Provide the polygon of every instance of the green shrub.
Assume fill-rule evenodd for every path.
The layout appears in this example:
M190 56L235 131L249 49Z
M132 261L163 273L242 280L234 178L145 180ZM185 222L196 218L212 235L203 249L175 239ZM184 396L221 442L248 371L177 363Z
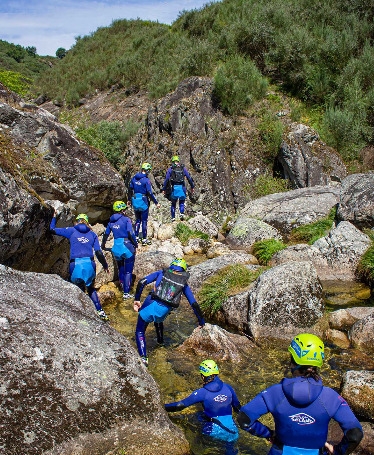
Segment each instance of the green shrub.
M266 148L268 159L272 162L274 158L277 154L282 141L283 135L284 127L282 123L275 115L270 112L266 112L262 117L258 125L258 129L260 134L261 139L264 144Z
M193 230L187 225L183 223L178 223L175 230L175 236L180 240L183 245L186 245L191 238L200 238L204 240L209 240L209 235L204 233L200 231Z
M235 265L230 265L222 269L216 274L204 282L198 296L200 307L207 315L213 315L220 309L223 303L229 296L234 295L245 290L251 283L255 281L264 270L263 268L255 270L250 270L243 265L237 264Z
M336 206L330 212L328 216L313 223L300 226L292 230L290 236L290 240L297 242L306 242L309 244L313 244L317 240L322 237L326 236L331 229L335 219L336 215Z
M286 246L282 241L274 239L266 239L254 243L252 250L253 253L258 260L261 265L267 265L273 255L279 251L283 250Z
M288 180L273 177L268 174L265 174L258 176L254 183L249 189L249 192L254 199L265 196L271 194L289 191L290 188Z
M102 151L114 167L118 169L122 161L122 157L126 143L136 134L140 126L140 124L130 121L123 124L119 122L112 122L102 121L88 127L79 126L76 130L78 136L92 146L97 148Z
M265 96L268 85L267 81L261 74L252 61L239 56L233 56L219 67L214 78L214 95L217 99L223 111L230 115L240 115L256 100L260 99Z
M25 76L17 72L0 70L0 82L10 90L22 96L26 94L32 81L31 78Z
M374 243L373 243L362 256L359 261L357 268L356 273L359 279L365 282L373 289L374 287Z

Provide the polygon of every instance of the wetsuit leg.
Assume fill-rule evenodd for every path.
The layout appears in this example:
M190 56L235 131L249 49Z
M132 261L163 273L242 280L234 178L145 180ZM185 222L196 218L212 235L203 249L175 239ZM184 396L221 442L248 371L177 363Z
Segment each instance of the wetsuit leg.
M141 212L141 216L142 234L142 238L145 239L147 238L147 226L149 213L149 209L148 209Z
M171 218L173 219L175 218L175 214L176 210L177 199L172 199L171 202Z
M134 211L136 219L134 229L135 236L138 237L139 235L139 233L141 221L142 212L138 211Z
M119 281L122 287L124 293L125 273L125 267L124 260L119 260L121 261L115 261L117 262L118 272Z
M179 208L180 214L184 214L185 206L185 199L179 199Z
M164 342L163 335L164 329L163 322L155 322L154 324L157 337L157 341L159 344L163 344Z
M87 288L88 294L94 304L97 311L101 311L102 309L102 307L97 293L93 285L92 285Z
M136 342L138 350L139 355L142 357L147 357L146 352L146 345L145 332L148 326L148 323L146 323L139 314L135 333Z
M126 258L124 262L124 271L123 292L125 293L129 293L131 286L132 278L132 274L134 266L135 260L135 255L134 255L129 258Z

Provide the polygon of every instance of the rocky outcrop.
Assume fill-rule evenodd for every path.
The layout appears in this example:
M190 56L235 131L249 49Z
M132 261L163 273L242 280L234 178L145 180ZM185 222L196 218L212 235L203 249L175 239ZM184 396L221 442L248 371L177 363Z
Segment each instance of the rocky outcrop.
M374 173L369 173L367 174L354 174L347 177L342 182L340 199L337 214L338 219L348 221L350 222L360 229L374 227L374 201L373 197L374 187Z
M348 371L344 374L341 395L343 396L357 416L364 420L374 421L374 372L362 370L364 371Z
M284 178L290 180L292 187L297 188L330 185L336 182L340 182L347 174L346 168L339 154L333 149L322 142L316 132L306 125L293 123L285 135L276 159L275 167L277 172Z
M368 353L374 353L374 342L373 344L374 336L374 313L372 313L367 316L357 321L352 327L350 331L350 336L352 344L356 347Z
M188 452L188 444L183 435L170 421L160 403L160 393L157 385L144 366L129 341L97 317L91 300L75 286L54 275L20 272L0 265L0 294L2 309L0 320L1 334L1 358L2 372L0 408L2 430L0 436L0 452L9 455L62 455L107 453L115 447L125 449L135 455L172 453L181 455Z
M248 325L250 334L256 339L263 338L292 338L298 332L311 331L323 314L324 306L322 295L322 287L314 267L310 262L291 262L273 268L262 273L256 281L249 293Z
M302 225L309 224L326 217L334 206L338 203L340 194L339 187L319 186L311 188L303 188L282 193L278 193L265 196L250 202L242 209L241 215L262 220L264 222L276 228L282 235L287 237L292 229Z
M237 247L248 248L252 247L255 242L267 239L275 239L282 240L282 235L273 227L263 221L245 216L239 216L226 238L227 244Z

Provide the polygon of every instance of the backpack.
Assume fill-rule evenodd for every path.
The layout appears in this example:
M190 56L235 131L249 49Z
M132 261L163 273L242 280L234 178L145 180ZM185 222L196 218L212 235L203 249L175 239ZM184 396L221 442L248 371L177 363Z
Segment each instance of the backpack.
M181 165L173 167L170 177L170 180L173 185L175 184L178 185L183 185L184 183L184 166L182 163Z
M163 270L163 276L159 284L155 290L151 293L151 297L156 299L169 306L173 308L178 308L183 290L189 278L190 274L187 272L176 272L168 268Z

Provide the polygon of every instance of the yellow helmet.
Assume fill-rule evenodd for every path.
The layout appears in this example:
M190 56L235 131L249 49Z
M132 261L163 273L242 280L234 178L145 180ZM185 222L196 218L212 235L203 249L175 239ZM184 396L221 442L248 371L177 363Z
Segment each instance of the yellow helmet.
M179 156L175 155L171 158L171 162L174 163L174 162L178 162L180 161Z
M78 214L76 218L76 222L77 221L83 220L88 223L89 221L89 219L87 215L82 213L80 214Z
M204 377L208 377L212 375L217 375L219 374L219 370L217 365L215 361L208 359L202 362L199 366L199 371Z
M141 169L146 171L148 172L152 170L152 165L150 163L146 162L144 164L143 162Z
M313 334L304 333L296 336L292 341L288 349L291 354L294 361L297 365L301 365L321 367L323 363L324 359L324 344L320 338Z
M127 204L123 201L115 201L113 205L113 209L115 212L119 212L125 210L127 208Z

